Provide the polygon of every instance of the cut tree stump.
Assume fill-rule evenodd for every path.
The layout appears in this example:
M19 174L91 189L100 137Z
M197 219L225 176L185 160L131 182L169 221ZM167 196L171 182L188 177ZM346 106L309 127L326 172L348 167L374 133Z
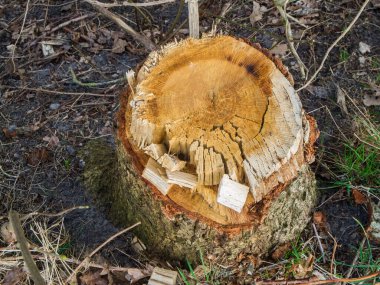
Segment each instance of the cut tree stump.
M108 204L112 219L126 226L141 221L135 233L144 243L150 253L156 253L165 258L196 260L198 248L208 253L223 254L232 259L241 254L261 255L278 245L294 239L305 227L316 198L315 178L309 167L314 158L314 143L318 135L315 120L304 113L299 99L293 87L293 79L281 62L259 47L228 36L220 36L211 38L189 39L169 44L158 51L152 52L135 74L128 73L129 89L121 96L117 138L116 154L105 147L97 145L86 162L85 177L88 188L100 194Z

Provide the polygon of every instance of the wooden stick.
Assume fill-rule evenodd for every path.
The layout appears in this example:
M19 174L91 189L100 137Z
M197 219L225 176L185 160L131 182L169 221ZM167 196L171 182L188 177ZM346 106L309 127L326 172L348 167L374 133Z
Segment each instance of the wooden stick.
M111 241L117 237L132 229L137 226L141 224L141 222L138 222L133 225L113 235L104 242L94 250L90 253L90 255L85 258L76 268L67 279L65 283L71 284L70 283L70 282L72 279L85 264L88 263L89 259L95 254L102 248Z
M113 21L134 38L141 43L150 51L154 50L156 49L156 45L149 39L143 35L142 35L136 31L130 26L127 24L115 14L102 6L98 5L97 1L91 0L83 0L86 2L90 4L101 13Z
M164 4L169 3L173 3L176 1L174 0L160 0L142 3L131 3L127 1L125 1L121 3L104 3L94 0L89 0L95 5L97 5L106 8L118 7L122 6L139 7L147 7L151 6Z
M380 275L380 271L373 273L372 274L361 277L355 278L343 278L327 280L316 280L316 281L301 279L303 280L281 280L261 281L257 281L256 284L259 285L296 285L294 284L301 285L320 285L333 283L348 282L357 282L361 281L375 278L379 276Z
M69 208L57 213L46 213L34 212L27 214L19 219L21 220L25 220L30 218L31 217L36 215L50 217L58 217L66 214L74 210L81 209L88 209L91 207L87 206L75 206L70 208Z
M188 1L189 21L189 36L196 39L199 39L199 17L198 4L198 0L188 0L187 3Z
M12 226L15 234L23 257L27 268L31 275L31 277L34 282L34 284L38 285L42 285L46 284L39 271L39 270L36 265L28 248L28 243L25 237L24 231L23 231L20 220L19 215L16 211L12 210L9 213L9 219L10 223Z

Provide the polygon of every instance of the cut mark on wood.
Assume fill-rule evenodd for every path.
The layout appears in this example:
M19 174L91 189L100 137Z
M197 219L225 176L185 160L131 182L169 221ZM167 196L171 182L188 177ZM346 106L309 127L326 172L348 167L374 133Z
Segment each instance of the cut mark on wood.
M222 178L219 185L217 198L217 202L236 211L236 212L240 213L242 210L246 201L249 190L248 186L238 183L230 179L226 173Z
M148 285L175 285L176 283L177 277L178 275L176 271L169 270L157 267L155 267L151 276L148 282Z
M170 185L167 180L165 169L153 159L151 158L150 157L145 168L141 176L153 184L163 195L167 195L168 192L170 188Z

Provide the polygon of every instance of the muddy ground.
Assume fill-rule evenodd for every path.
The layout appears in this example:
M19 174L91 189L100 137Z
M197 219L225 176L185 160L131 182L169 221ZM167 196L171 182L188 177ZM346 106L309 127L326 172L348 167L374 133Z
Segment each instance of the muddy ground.
M126 84L119 80L147 56L148 50L120 28L82 1L18 1L2 0L0 6L0 214L6 216L10 208L26 214L33 211L56 212L76 205L90 205L89 209L73 211L65 216L65 226L69 234L72 253L88 251L118 231L106 217L107 209L97 207L82 185L80 176L85 163L79 159L78 153L88 141L101 138L112 144L115 130L115 114L118 109L118 95ZM364 108L379 118L378 107L365 107L363 101L364 95L373 93L369 82L380 84L380 8L370 3L348 35L335 47L314 83L299 93L305 110L317 119L321 134L318 144L317 161L313 166L319 179L321 208L325 213L332 232L340 245L336 257L348 261L352 258L362 237L360 226L354 221L353 216L366 225L369 219L366 207L354 203L343 187L331 187L339 178L330 155L342 150L342 133L351 139L353 133L354 123L337 102L337 85L346 91L360 108ZM211 1L201 1L201 32L209 32L213 23L218 22L217 31L259 43L281 57L295 78L296 88L303 85L295 59L284 45L286 41L282 23L271 1L257 1L263 11L261 20L251 23L252 1ZM288 11L308 28L293 23L293 30L300 55L311 73L317 68L328 47L348 24L360 9L361 1L320 1L307 0L291 2ZM180 3L143 8L142 13L129 7L113 9L128 23L159 45L175 38L187 37L186 6L179 14L178 20L173 25ZM135 264L137 256L130 247L131 235L127 235L108 245L102 253L109 263L124 266ZM371 47L370 52L362 53L358 50L360 41ZM73 79L72 71L81 82L103 84L95 86L84 86ZM304 236L313 235L310 225ZM229 2L232 8L224 14L224 9Z

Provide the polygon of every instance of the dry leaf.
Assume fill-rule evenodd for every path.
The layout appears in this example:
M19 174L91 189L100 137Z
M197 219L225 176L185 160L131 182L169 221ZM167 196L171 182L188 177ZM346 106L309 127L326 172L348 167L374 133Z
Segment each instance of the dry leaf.
M89 272L81 276L80 277L81 285L109 285L108 280L107 280L101 276L99 271L95 272Z
M342 89L337 85L336 84L337 88L337 102L344 114L348 115L348 110L346 105L345 96L345 95Z
M25 270L24 272L23 268L17 267L15 267L8 271L7 272L2 282L3 285L13 285L22 284L26 277L27 276Z
M138 268L128 268L127 273L125 276L125 277L130 283L134 283L141 279L146 277L150 275L150 273L145 271Z
M57 147L55 146L59 145L60 141L58 137L54 135L50 136L52 137L46 136L43 138L43 141L48 142L48 145L52 147Z
M317 225L319 226L325 224L326 222L326 218L323 212L319 211L315 212L314 211L313 218L313 222Z
M36 149L27 155L27 163L32 166L36 166L40 163L46 162L47 161L51 159L49 151L45 148L39 148L41 149Z
M365 195L358 190L357 189L353 189L352 192L353 197L356 204L366 204L368 200L366 196L367 195Z
M8 223L5 223L1 226L0 231L1 236L4 242L8 243L8 244L16 242L16 237L15 233L11 224L7 222Z
M16 128L3 128L2 130L4 134L5 137L8 138L13 138L17 136Z
M255 1L253 1L253 9L251 14L249 18L250 18L250 22L253 26L257 21L260 21L263 17L262 15L263 13L259 3L258 3Z
M270 50L271 53L275 55L282 56L283 56L288 52L288 48L287 44L279 44L277 45Z
M313 268L314 257L313 255L309 255L309 257L305 260L301 261L301 263L295 264L292 267L292 271L295 278L300 279L307 277L311 272L312 274Z
M125 40L118 38L119 39L115 40L113 45L112 52L115 53L123 53L125 50L126 45L127 47L127 42Z
M271 255L272 258L276 261L280 260L285 254L287 252L288 252L291 247L291 243L289 242L287 243L286 243L276 247L276 248Z

